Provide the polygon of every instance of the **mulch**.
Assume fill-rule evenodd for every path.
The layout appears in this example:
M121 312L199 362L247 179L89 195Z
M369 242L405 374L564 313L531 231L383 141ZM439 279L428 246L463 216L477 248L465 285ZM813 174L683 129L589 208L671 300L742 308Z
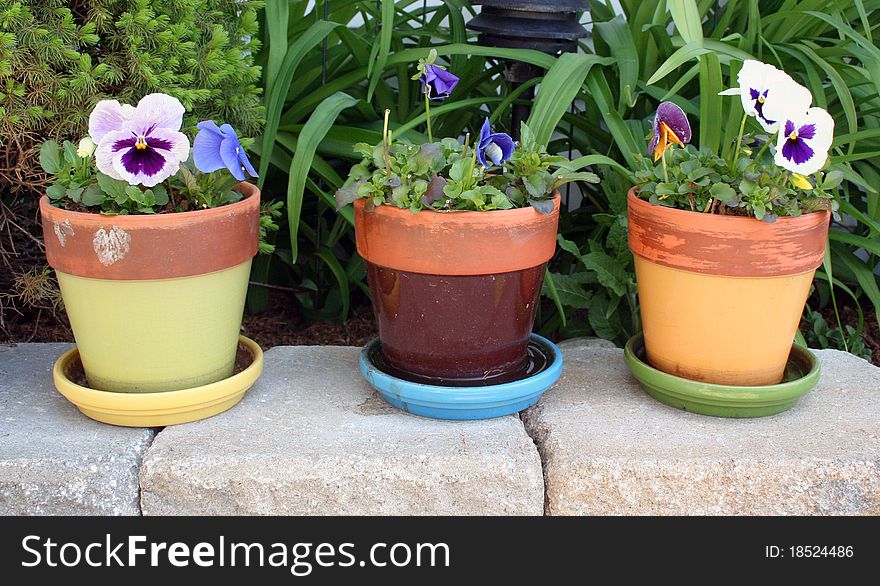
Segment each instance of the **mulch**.
M264 350L274 346L289 345L330 345L363 346L379 334L370 307L363 308L344 323L325 321L306 322L300 314L296 305L290 296L272 291L269 296L269 302L266 310L257 314L245 314L242 326L242 334L256 341Z

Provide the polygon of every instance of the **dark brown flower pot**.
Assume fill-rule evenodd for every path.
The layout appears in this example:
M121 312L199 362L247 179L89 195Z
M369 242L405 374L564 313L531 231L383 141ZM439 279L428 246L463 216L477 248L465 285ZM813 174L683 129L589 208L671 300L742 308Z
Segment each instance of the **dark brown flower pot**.
M365 263L386 366L407 378L436 384L463 385L502 379L526 369L528 341L533 325L546 264L555 252L560 198L556 197L554 211L545 217L532 208L485 212L421 212L417 214L390 206L367 207L365 200L355 202L357 248Z

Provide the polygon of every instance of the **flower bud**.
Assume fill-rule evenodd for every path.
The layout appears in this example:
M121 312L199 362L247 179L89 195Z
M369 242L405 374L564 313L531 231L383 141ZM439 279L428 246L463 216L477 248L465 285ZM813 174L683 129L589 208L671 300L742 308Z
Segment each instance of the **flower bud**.
M78 147L76 152L79 157L86 158L92 156L96 148L96 145L90 136L86 136L79 142Z

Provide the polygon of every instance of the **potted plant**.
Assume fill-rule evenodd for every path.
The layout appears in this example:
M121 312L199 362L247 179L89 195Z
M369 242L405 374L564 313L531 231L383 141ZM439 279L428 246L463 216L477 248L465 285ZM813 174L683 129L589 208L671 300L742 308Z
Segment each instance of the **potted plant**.
M638 182L628 194L629 246L634 254L647 360L656 369L694 381L737 386L775 385L781 382L815 271L823 262L830 216L836 205L831 194L842 180L842 172L823 172L832 142L834 121L825 110L811 106L811 93L774 66L747 60L738 75L739 87L722 93L740 96L744 111L737 141L728 159L688 145L692 134L685 113L676 105L665 101L657 109L649 151L653 156L636 174ZM767 135L743 136L747 117L754 117Z
M555 251L560 199L556 189L563 183L574 180L597 181L596 175L554 169L567 160L547 154L543 145L538 145L526 125L522 125L519 145L506 133L494 132L486 118L477 137L433 139L430 102L448 97L459 79L436 63L435 51L419 62L415 79L421 80L425 102L428 141L421 143L393 139L386 120L383 142L376 145L359 144L355 147L364 159L352 168L348 181L336 194L338 207L354 202L357 248L365 263L384 357L389 367L411 380L463 386L497 380L523 369L546 266Z
M112 100L99 101L89 118L89 134L77 145L47 141L41 149L40 160L45 171L55 178L40 203L48 263L55 269L89 389L115 393L155 393L202 387L229 378L233 373L251 261L260 246L261 233L275 228L272 218L278 208L261 211L259 190L244 178L257 176L232 127L208 121L199 123L190 165L190 140L181 130L184 107L177 99L160 93L145 96L135 107Z

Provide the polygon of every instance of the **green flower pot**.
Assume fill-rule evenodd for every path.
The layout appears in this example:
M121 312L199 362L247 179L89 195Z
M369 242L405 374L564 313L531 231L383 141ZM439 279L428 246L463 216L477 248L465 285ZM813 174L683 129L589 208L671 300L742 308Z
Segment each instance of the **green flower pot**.
M783 381L777 385L757 386L733 386L713 384L686 379L657 370L647 363L642 333L630 338L625 348L625 363L646 392L657 400L670 406L705 415L742 418L768 416L788 410L804 395L817 385L820 377L820 367L817 357L807 349L797 345L792 346Z

